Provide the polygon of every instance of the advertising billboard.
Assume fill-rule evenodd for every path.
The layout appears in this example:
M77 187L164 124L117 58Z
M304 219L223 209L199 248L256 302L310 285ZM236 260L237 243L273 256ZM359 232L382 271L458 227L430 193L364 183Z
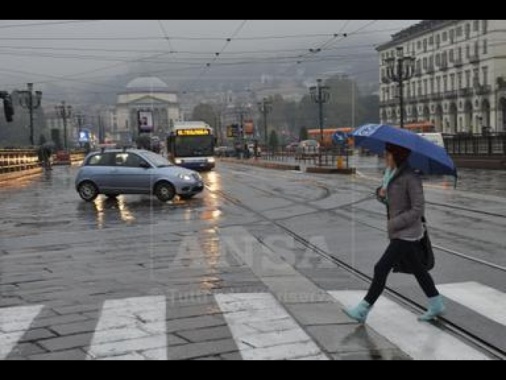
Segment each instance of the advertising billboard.
M154 128L153 121L153 115L151 111L140 111L139 110L138 115L139 133L153 132Z

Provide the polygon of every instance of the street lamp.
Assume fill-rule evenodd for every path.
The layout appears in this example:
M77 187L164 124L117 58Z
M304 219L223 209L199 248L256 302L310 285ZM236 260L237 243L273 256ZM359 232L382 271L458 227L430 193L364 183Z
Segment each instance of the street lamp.
M412 78L414 74L415 58L408 56L404 56L403 51L403 47L397 47L397 58L393 57L390 57L384 60L386 65L386 79L393 82L398 83L399 87L400 122L400 128L404 128L404 120L403 97L403 82Z
M62 101L61 105L56 105L55 108L56 114L57 116L62 118L63 120L64 132L64 147L66 151L67 149L67 127L66 129L67 123L67 117L68 119L71 115L72 111L72 106L68 105L68 106L65 105L65 101Z
M265 98L263 98L262 102L258 102L259 111L263 114L264 128L264 140L265 146L266 148L268 144L267 123L267 114L271 112L272 110L272 102L271 102Z
M33 83L27 83L28 90L18 91L19 98L19 102L20 106L29 110L30 145L34 146L34 135L33 114L33 110L39 107L41 103L42 91L36 91L34 96L33 89Z
M310 87L310 94L312 101L319 105L319 116L320 138L320 145L323 146L323 103L327 103L330 97L329 87L321 85L322 80L317 78L317 86Z

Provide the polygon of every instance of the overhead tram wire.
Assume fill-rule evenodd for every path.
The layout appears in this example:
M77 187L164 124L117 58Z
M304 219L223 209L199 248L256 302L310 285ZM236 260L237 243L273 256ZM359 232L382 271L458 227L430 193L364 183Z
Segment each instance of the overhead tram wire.
M189 87L190 87L204 75L209 69L213 63L217 60L221 53L225 52L224 51L228 46L232 40L240 31L244 26L246 24L247 20L243 20L239 26L237 27L229 38L227 38L224 45L220 51L215 53L213 58L211 62L206 63L205 65L202 69L197 77L186 86L184 84L182 87L182 93L184 94Z
M48 26L59 25L68 24L83 23L92 22L105 21L103 20L68 20L70 21L65 21L47 22L43 23L37 22L39 23L21 24L15 24L1 25L0 23L0 29L13 28L25 27L44 26Z

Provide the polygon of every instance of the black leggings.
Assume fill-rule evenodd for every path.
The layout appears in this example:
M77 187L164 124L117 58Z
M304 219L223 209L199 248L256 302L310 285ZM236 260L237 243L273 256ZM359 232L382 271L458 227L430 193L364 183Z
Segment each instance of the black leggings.
M402 255L412 270L419 284L427 297L433 297L439 295L432 278L421 262L421 255L422 255L420 243L396 239L392 239L385 252L374 268L374 277L365 299L372 306L383 291L386 284L386 281L389 273L400 256Z

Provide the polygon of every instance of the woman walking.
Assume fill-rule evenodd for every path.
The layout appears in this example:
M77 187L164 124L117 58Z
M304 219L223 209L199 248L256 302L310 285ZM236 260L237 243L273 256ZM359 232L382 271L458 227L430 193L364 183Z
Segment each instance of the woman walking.
M445 309L442 298L435 286L433 279L422 263L422 246L420 242L424 233L424 228L421 220L424 213L424 194L421 180L408 164L407 160L411 152L406 148L391 144L386 144L386 169L382 185L377 191L378 198L387 205L388 227L388 235L390 243L380 260L375 264L373 280L365 297L355 308L344 309L346 314L359 322L364 323L370 310L385 288L387 277L394 266L402 262L408 265L425 294L428 298L429 304L428 310L417 319L424 321L428 321L440 315Z

